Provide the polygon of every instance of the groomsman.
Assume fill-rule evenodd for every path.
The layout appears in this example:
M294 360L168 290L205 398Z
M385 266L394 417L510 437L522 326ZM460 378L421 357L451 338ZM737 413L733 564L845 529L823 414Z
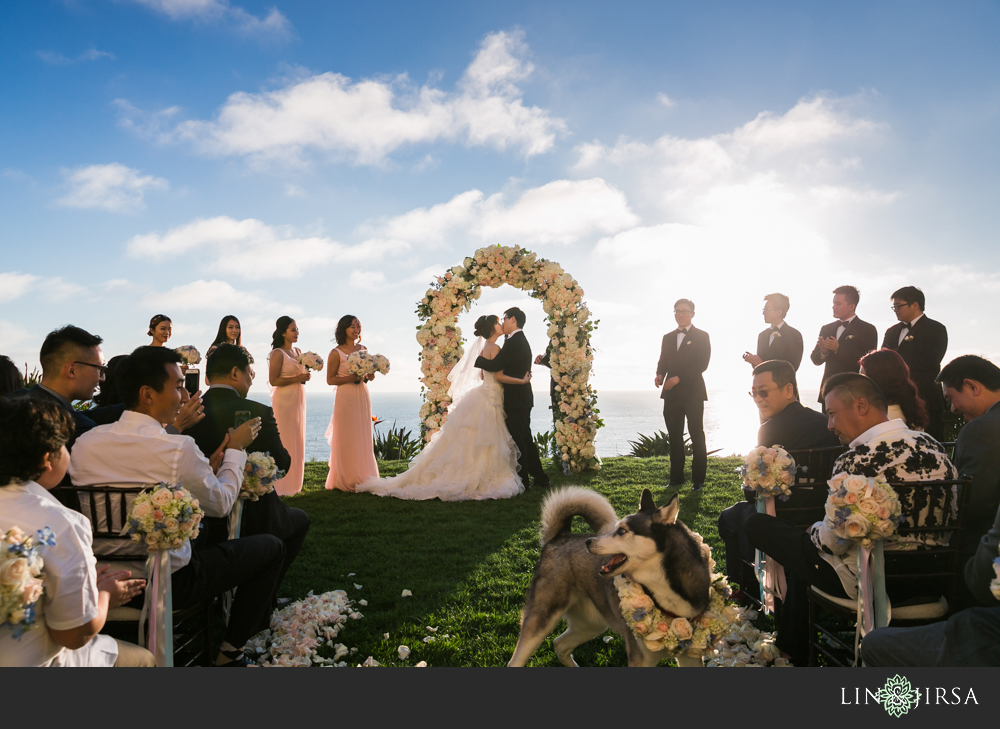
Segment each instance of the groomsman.
M862 356L877 347L878 340L876 327L857 317L855 311L860 299L859 290L853 286L846 285L835 288L832 309L836 321L822 327L815 347L811 354L811 360L816 365L825 365L821 386L834 375L846 372L859 372L859 361ZM823 406L825 414L825 404L821 395L818 400Z
M763 309L764 322L770 326L758 335L756 353L745 352L742 359L755 367L766 361L779 360L789 362L796 371L800 365L804 349L802 334L784 321L790 305L788 297L778 292L764 296L765 305Z
M686 418L693 449L692 470L693 490L698 491L703 487L707 469L707 449L703 424L704 404L708 397L703 375L709 363L711 351L709 335L691 324L695 307L689 299L679 299L674 306L674 313L678 328L664 336L661 343L661 351L654 381L656 387L662 388L660 397L664 402L664 418L670 441L670 487L684 484L685 455L684 450L684 423Z
M894 292L891 297L893 310L899 323L887 329L881 347L897 351L909 367L911 378L916 385L920 396L925 400L929 418L927 433L939 441L943 439L943 426L945 405L940 388L935 381L941 369L941 363L946 352L948 343L947 330L944 325L924 315L925 296L921 290L913 286L906 286Z

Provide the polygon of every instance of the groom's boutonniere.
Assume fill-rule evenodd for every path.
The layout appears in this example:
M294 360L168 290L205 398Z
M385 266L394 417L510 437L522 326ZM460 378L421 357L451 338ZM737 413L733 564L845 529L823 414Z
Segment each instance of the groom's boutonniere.
M912 341L914 338L912 334L911 335L907 335L903 340L905 342Z
M686 345L690 345L691 344L691 340L687 340L685 343Z
M775 338L779 338L782 336L780 332L781 331L775 330L773 333L773 334Z
M847 336L846 339L850 340L854 338L854 335L852 334Z

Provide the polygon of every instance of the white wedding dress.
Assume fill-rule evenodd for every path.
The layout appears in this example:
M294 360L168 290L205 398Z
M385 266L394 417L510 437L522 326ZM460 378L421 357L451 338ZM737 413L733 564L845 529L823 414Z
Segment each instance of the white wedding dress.
M356 491L412 500L440 499L444 501L476 500L509 498L522 492L524 488L517 472L518 450L506 427L503 406L503 389L493 373L484 373L472 366L484 343L480 338L450 373L452 402L446 422L419 454L412 460L407 471L395 477L368 480L357 485Z

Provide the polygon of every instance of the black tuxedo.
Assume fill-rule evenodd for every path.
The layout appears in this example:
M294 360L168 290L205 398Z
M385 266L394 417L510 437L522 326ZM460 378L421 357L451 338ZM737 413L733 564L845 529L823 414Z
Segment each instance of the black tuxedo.
M693 449L692 470L692 480L694 484L704 483L707 467L707 449L703 424L704 402L708 399L703 374L708 366L711 353L709 334L691 325L688 330L679 348L677 342L678 329L666 334L661 341L661 351L656 372L664 381L661 397L664 401L664 418L670 441L670 484L681 484L684 480L684 422L686 418ZM666 389L666 381L676 376L680 381L670 389Z
M839 340L839 349L835 352L831 352L824 358L821 354L822 350L818 341L811 354L811 361L816 365L825 364L822 383L834 375L846 372L859 373L859 359L877 347L878 342L877 331L874 326L855 317L846 326ZM822 327L819 334L821 338L835 337L838 329L842 322L836 321ZM821 395L817 401L824 403Z
M927 430L928 434L941 441L943 435L943 419L945 404L940 387L935 381L941 369L941 363L946 353L948 342L947 330L944 325L923 315L914 324L903 341L899 342L900 333L904 326L901 321L888 329L883 337L882 347L897 351L909 368L911 378L917 386L919 395L925 400L930 420Z
M555 422L558 403L556 387L556 382L553 375L550 374L549 384L551 407L553 418ZM550 341L539 363L541 365L551 369L551 355L553 347Z
M797 370L801 362L804 349L803 341L801 333L784 322L771 342L771 327L761 332L758 336L756 354L762 361L781 360L788 362Z
M273 457L278 468L287 471L291 463L291 458L282 444L272 409L268 406L242 397L233 389L226 387L211 387L201 396L206 417L184 433L194 439L200 450L207 458L216 451L234 422L236 411L249 411L252 418L261 417L261 428L256 438L247 449L248 452L267 452ZM241 538L270 533L285 543L284 561L275 590L301 548L309 528L309 518L303 510L287 507L278 494L274 490L255 501L244 500L240 532ZM195 548L205 548L228 540L228 524L226 518L203 518L203 532L194 543Z
M529 473L539 483L547 485L549 480L544 472L531 431L530 416L533 405L533 395L530 384L503 384L505 421L509 432L519 450L518 473L526 490L529 486ZM502 372L509 377L523 378L531 368L532 362L531 350L523 331L517 331L509 337L496 357L491 360L481 356L474 362L476 367L488 372Z

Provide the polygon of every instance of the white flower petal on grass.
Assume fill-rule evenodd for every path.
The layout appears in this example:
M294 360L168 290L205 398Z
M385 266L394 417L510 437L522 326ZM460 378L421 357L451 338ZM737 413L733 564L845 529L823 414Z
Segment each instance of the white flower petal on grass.
M435 641L435 638L432 636L426 636L422 639L424 643L430 643Z
M362 665L362 667L377 667L381 665L380 663L371 656L369 656Z
M390 639L389 638L389 633L384 633L383 635L383 639L386 640Z
M347 577L351 577L355 576L356 573L348 573Z
M608 635L603 637L603 641L606 643L610 643L614 640L614 636L610 635Z
M426 661L421 661L414 666L416 667L427 667L427 665Z
M438 630L438 628L436 627L427 626L426 628L429 632L436 633Z
M412 596L412 592L408 589L404 589L402 592L401 597L408 597Z
M366 600L363 599L358 601L358 604L362 606L367 606L368 604Z
M358 652L358 648L357 647L354 647L350 648L350 654L352 654L352 655Z
M397 647L397 652L400 659L405 659L410 655L411 649L405 645L401 645Z
M337 661L347 655L348 655L349 651L347 647L343 644L338 644L334 645L335 653L333 660Z
M359 590L362 589L363 586L355 583L354 585L355 589Z

